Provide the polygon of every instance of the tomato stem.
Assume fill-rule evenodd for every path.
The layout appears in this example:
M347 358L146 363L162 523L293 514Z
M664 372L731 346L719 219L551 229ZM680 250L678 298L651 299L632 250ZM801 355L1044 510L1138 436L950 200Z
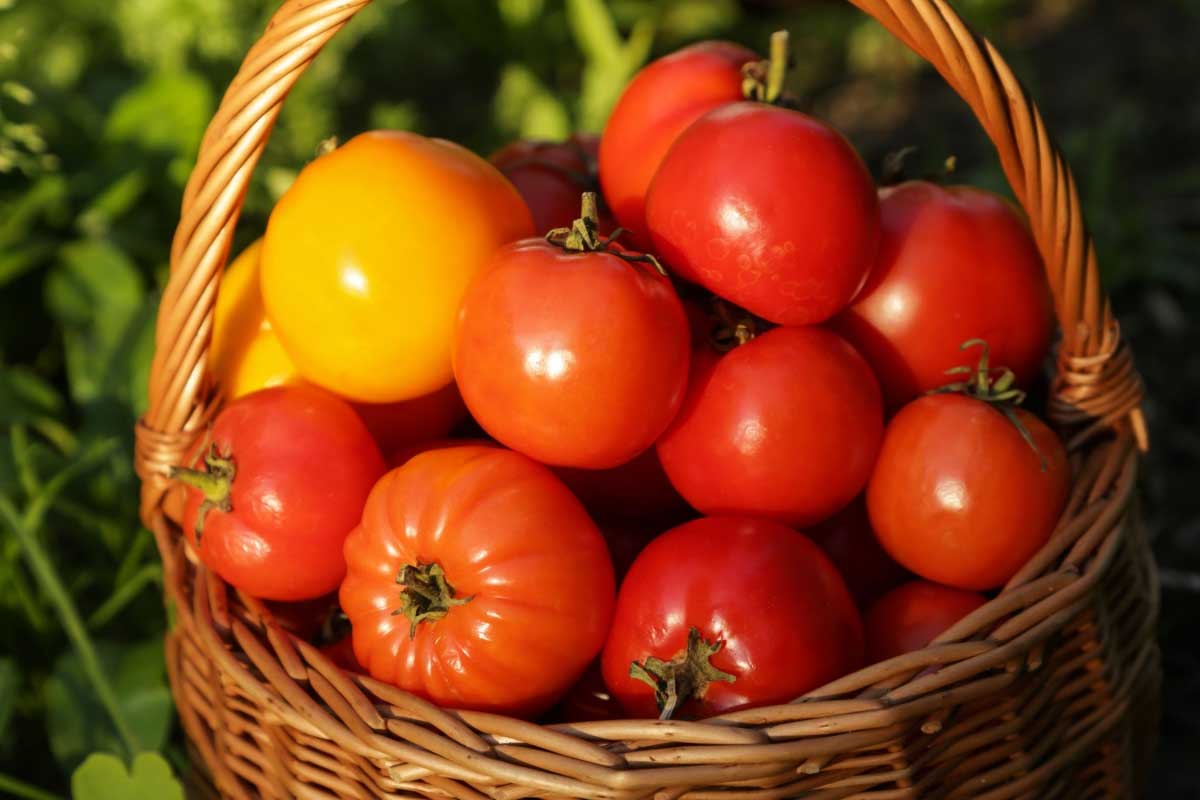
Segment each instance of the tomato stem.
M981 347L981 354L974 368L962 365L946 370L946 374L968 376L965 380L955 381L933 390L928 394L949 393L958 393L987 403L1003 414L1018 431L1023 439L1038 457L1043 472L1047 471L1048 465L1044 455L1037 446L1028 430L1014 411L1026 398L1026 393L1015 386L1015 374L1007 367L994 368L990 366L990 348L986 341L979 337L962 342L959 349L965 351L973 347ZM991 377L994 370L999 372L998 378Z
M668 662L650 655L642 662L632 661L629 673L630 677L648 684L655 690L655 700L660 712L659 719L670 719L682 704L695 697L702 697L710 683L717 681L732 683L736 681L735 676L717 669L709 660L724 647L724 640L711 642L703 638L697 627L690 627L686 648Z
M760 331L759 325L755 318L747 312L740 310L736 315L730 305L715 295L712 300L713 311L720 324L712 334L712 344L720 351L724 352L745 344L754 339Z
M743 68L743 96L747 99L773 104L779 104L783 94L783 89L789 64L789 34L787 30L779 30L772 34L770 40L769 59L747 63Z
M629 263L649 263L661 276L666 277L667 273L659 261L652 255L631 252L623 249L610 249L611 245L626 231L618 227L609 237L602 237L597 233L598 219L598 195L594 192L584 192L581 196L581 215L572 223L571 227L553 229L545 235L547 241L569 252L581 253L598 252L610 253Z
M194 529L197 547L201 543L205 522L209 511L215 508L225 512L232 511L231 495L232 483L236 475L236 465L231 454L220 454L214 441L203 459L207 470L199 470L181 467L172 467L170 474L171 478L200 491L204 499L200 505Z
M403 614L410 622L410 639L414 638L419 624L423 622L435 622L445 617L452 608L469 603L475 595L457 599L455 589L450 585L440 564L435 562L424 564L409 564L402 567L397 576L396 583L405 586L401 591L401 607L391 612L394 616Z

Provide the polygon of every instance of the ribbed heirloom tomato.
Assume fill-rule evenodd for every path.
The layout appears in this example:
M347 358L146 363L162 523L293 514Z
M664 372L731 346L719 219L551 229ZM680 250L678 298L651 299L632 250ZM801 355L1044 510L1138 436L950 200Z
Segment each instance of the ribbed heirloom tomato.
M659 165L671 145L686 128L708 111L743 98L743 65L758 60L758 54L741 46L722 41L705 41L683 48L644 67L625 88L606 124L599 146L599 178L605 195L620 225L631 232L638 247L649 246L644 208L646 192Z
M772 329L722 355L705 343L695 349L689 386L683 408L657 445L662 464L673 485L691 505L705 514L742 514L762 516L802 526L820 522L849 504L867 484L883 433L883 412L878 386L865 360L846 342L830 331L813 327Z
M1047 352L1053 330L1053 307L1040 256L1025 222L1009 204L995 195L970 187L940 187L926 182L912 182L880 190L882 227L879 256L860 294L835 321L835 328L857 347L877 373L889 407L894 409L944 382L946 370L969 362L958 346L967 339L980 338L988 341L994 361L1012 369L1020 385L1030 384Z
M384 476L370 493L360 524L345 542L347 574L340 591L341 606L351 621L356 659L372 676L425 697L441 705L531 717L550 708L579 677L600 650L611 618L614 599L614 577L602 536L577 500L546 468L517 453L497 448L469 446L423 452Z
M805 536L777 523L749 518L719 517L696 520L670 530L651 542L635 561L620 589L614 621L602 657L603 680L628 714L638 717L705 717L741 708L789 701L860 666L863 655L861 621L843 581L826 556Z
M306 166L272 211L263 245L261 285L267 314L288 355L305 378L356 401L379 403L409 399L438 390L451 381L450 342L458 306L466 286L499 245L534 234L530 213L515 189L493 165L453 143L402 132L376 131L362 134Z
M527 204L532 214L536 231L543 234L555 228L569 227L578 215L580 195L586 191L596 192L599 188L596 167L599 139L595 135L579 133L572 136L565 142L526 140L512 142L491 155L489 159L513 184ZM605 203L599 202L597 229L602 234L611 234L616 225Z
M1002 586L1051 536L1069 494L1071 472L1064 448L1054 433L1033 414L1012 406L1023 396L1011 387L1011 372L991 380L986 345L976 375L960 387L964 393L927 394L904 407L889 423L867 493L870 522L881 544L897 562L924 578L961 589L986 590Z
M454 340L454 375L469 410L485 431L499 442L547 464L601 469L625 463L652 445L674 417L683 398L688 372L689 332L683 308L669 280L651 264L595 235L594 195L586 195L585 210L572 233L552 242L533 238L500 249L464 296Z
M336 589L346 570L341 548L347 535L357 523L369 491L384 469L382 457L360 419L345 401L313 386L267 388L229 403L216 418L209 435L193 455L190 469L176 469L175 477L189 486L182 523L184 531L201 561L229 584L262 599L289 601L317 598Z
M896 588L879 599L863 617L868 661L877 662L920 649L986 602L986 598L979 594L923 581L912 581Z

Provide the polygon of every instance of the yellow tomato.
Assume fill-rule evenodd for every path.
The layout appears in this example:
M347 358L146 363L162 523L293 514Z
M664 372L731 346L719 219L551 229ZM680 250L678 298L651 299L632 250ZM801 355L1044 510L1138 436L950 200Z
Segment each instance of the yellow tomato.
M265 314L259 285L262 238L244 250L227 268L221 280L215 311L210 354L210 369L226 399L233 399L262 388L300 382L300 376L281 344Z
M408 133L377 131L362 134L306 166L272 212L263 246L261 284L266 311L284 348L305 378L354 400L377 403L405 400L436 391L452 380L450 354L453 326L464 289L499 245L534 234L530 212L512 185L488 162L453 143Z

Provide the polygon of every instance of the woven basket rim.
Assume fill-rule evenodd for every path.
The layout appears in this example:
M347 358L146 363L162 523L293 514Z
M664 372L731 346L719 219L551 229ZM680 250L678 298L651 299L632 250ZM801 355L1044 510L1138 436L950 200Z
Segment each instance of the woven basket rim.
M1146 445L1141 382L1100 284L1094 244L1084 225L1074 178L1045 128L1041 115L994 47L971 31L943 0L850 0L933 66L972 109L993 142L1014 194L1025 210L1046 267L1062 334L1049 408L1050 417L1067 435L1075 475L1070 498L1055 534L995 598L921 649L859 670L787 704L735 712L699 722L622 720L544 726L479 712L446 710L385 683L341 671L312 646L282 630L262 603L233 589L198 564L178 530L179 497L167 475L212 418L221 401L205 370L216 292L251 174L290 86L329 39L371 0L287 0L250 50L205 133L172 246L170 276L159 311L148 410L136 428L136 466L142 481L142 517L155 536L164 564L164 589L189 637L172 636L167 661L188 737L225 788L253 778L225 767L201 735L206 698L189 675L199 659L214 663L251 715L266 713L302 735L368 759L389 759L408 765L387 778L398 787L416 779L454 797L523 797L524 793L471 789L506 784L547 796L634 797L662 787L766 779L791 769L800 783L821 771L833 754L888 743L916 727L931 736L941 728L948 710L1016 688L1022 675L1040 668L1051 636L1071 635L1064 626L1078 618L1101 579L1153 586L1153 568L1130 520L1140 450ZM1068 738L1071 743L1019 780L1083 753L1128 710L1120 701L1093 710ZM1126 686L1111 689L1114 696L1129 697L1157 655L1147 622L1137 630L1146 644Z

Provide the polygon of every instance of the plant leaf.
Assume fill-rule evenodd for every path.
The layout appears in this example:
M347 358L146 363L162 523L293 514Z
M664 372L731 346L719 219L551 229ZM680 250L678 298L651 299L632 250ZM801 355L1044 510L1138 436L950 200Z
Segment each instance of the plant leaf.
M213 93L207 82L193 73L169 71L153 75L117 100L107 120L105 136L115 141L133 142L146 150L165 152L191 158L197 149L205 127L213 112Z
M16 661L12 657L0 657L0 740L5 740L5 730L15 706L21 682L20 672Z
M168 762L156 752L142 752L134 758L131 771L118 757L105 753L92 753L71 775L72 800L184 800L183 788L175 777Z

